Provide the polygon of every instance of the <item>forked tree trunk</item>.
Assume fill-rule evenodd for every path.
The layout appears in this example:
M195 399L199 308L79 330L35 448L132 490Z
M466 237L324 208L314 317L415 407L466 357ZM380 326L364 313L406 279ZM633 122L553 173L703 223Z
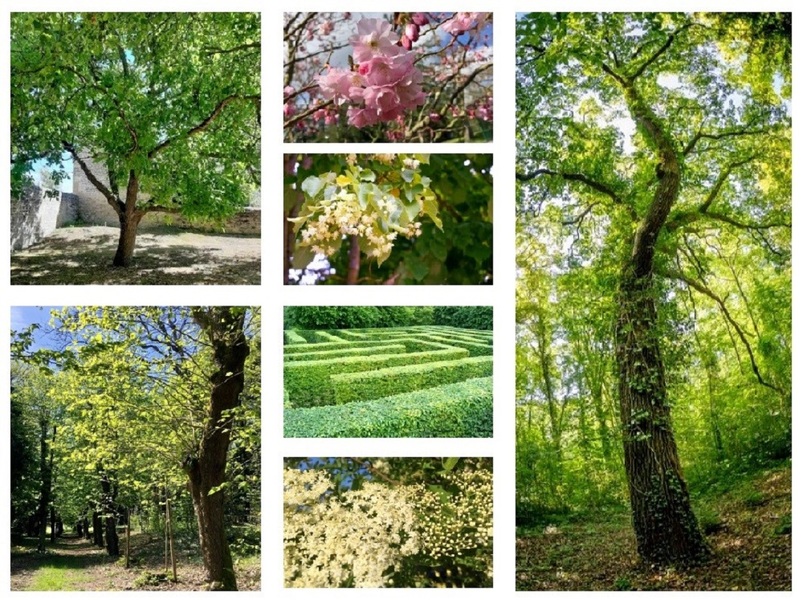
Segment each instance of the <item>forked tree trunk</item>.
M191 457L185 462L190 484L190 489L198 522L200 546L203 557L207 580L212 590L236 591L237 587L233 564L224 526L224 510L225 490L220 488L225 481L225 470L232 425L231 410L239 405L241 393L244 387L244 363L250 351L244 332L244 311L225 307L193 310L193 316L207 335L214 351L216 371L209 377L212 384L208 414L197 457Z

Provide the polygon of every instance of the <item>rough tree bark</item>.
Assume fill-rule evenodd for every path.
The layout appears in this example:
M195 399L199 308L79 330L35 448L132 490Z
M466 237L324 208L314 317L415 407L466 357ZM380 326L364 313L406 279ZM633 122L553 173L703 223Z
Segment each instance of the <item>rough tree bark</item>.
M244 331L245 309L225 307L195 308L192 316L207 336L213 350L216 370L210 375L211 388L209 408L202 438L195 456L188 457L184 466L189 478L189 485L198 522L200 544L207 580L212 590L236 591L237 587L233 564L224 526L224 510L225 490L219 488L225 481L226 461L233 423L231 411L239 405L241 393L244 387L244 363L250 351Z
M704 558L709 552L692 510L672 428L663 361L660 345L653 270L656 242L680 190L680 168L677 151L654 114L641 98L632 77L627 78L608 70L622 87L631 115L639 125L658 156L658 182L651 201L630 242L630 252L622 267L618 289L618 314L615 329L615 354L619 377L620 416L623 429L625 464L629 487L634 531L640 556L647 561L660 564L690 564Z
M117 212L120 225L120 232L117 250L113 262L114 267L126 267L130 266L133 256L139 223L145 213L136 209L139 192L139 180L133 169L129 174L129 178L126 193L126 201Z

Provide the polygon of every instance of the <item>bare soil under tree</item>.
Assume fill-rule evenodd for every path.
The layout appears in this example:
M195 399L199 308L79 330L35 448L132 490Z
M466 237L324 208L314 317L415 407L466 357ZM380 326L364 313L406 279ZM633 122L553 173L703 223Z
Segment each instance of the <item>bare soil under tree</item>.
M168 227L139 231L133 262L129 268L112 267L112 262L119 236L119 227L87 226L61 228L41 242L11 255L11 284L16 285L80 285L95 284L138 285L259 285L261 237L244 235L203 233Z
M699 500L694 504L713 554L705 563L686 569L650 565L639 558L628 511L603 511L520 531L517 536L517 561L516 586L519 591L577 590L791 590L791 468L769 470L743 482L724 494Z

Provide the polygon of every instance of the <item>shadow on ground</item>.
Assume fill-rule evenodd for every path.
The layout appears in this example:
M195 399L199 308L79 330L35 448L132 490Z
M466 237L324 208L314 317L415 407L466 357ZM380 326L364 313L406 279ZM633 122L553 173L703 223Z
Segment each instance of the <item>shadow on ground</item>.
M227 285L258 285L260 281L260 237L201 233L172 228L144 231L139 234L132 264L129 268L114 268L111 263L117 247L118 228L95 226L63 228L41 242L11 255L11 285L86 285L90 284L137 285L191 285L204 284Z
M176 540L177 581L172 581L172 573L165 567L164 550L165 546L162 537L145 533L133 533L130 542L130 567L125 568L125 558L108 556L104 549L93 545L89 540L67 535L53 543L47 540L45 553L36 552L37 539L12 536L10 568L10 587L12 591L120 591L124 590L161 591L198 591L207 589L197 541L189 544ZM235 572L239 591L258 591L260 587L260 559L257 555L235 558ZM121 536L121 553L124 547L124 541Z

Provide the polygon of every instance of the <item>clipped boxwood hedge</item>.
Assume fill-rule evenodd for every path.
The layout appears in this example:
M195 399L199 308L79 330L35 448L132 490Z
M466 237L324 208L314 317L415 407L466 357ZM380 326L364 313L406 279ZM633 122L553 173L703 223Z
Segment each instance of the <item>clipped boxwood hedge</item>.
M454 362L458 359L468 357L469 353L465 348L452 348L425 352L388 354L371 356L354 356L312 361L296 361L284 363L284 388L288 393L293 407L321 406L338 403L333 385L333 378L340 374L368 372L375 373L405 369L411 364L415 367L425 366L429 363L442 364L446 361ZM446 381L446 383L469 378L469 375ZM359 397L355 400L371 399Z
M380 345L375 342L366 342L356 347L349 346L345 347L340 347L328 350L314 351L320 345L316 344L308 344L312 347L310 352L287 354L284 358L285 362L312 361L337 358L358 355L366 355L370 356L380 354L403 353L407 350L403 344L390 344Z
M323 438L328 437L492 437L493 423L492 377L483 377L408 393L400 394L366 402L354 402L339 406L290 409L284 411L284 437Z
M307 344L307 340L303 337L293 330L284 330L284 344Z
M334 390L335 404L343 404L350 402L371 400L400 393L435 387L468 379L491 376L493 368L493 356L478 356L468 358L420 364L410 364L375 370L364 373L355 372L332 375L330 380Z

